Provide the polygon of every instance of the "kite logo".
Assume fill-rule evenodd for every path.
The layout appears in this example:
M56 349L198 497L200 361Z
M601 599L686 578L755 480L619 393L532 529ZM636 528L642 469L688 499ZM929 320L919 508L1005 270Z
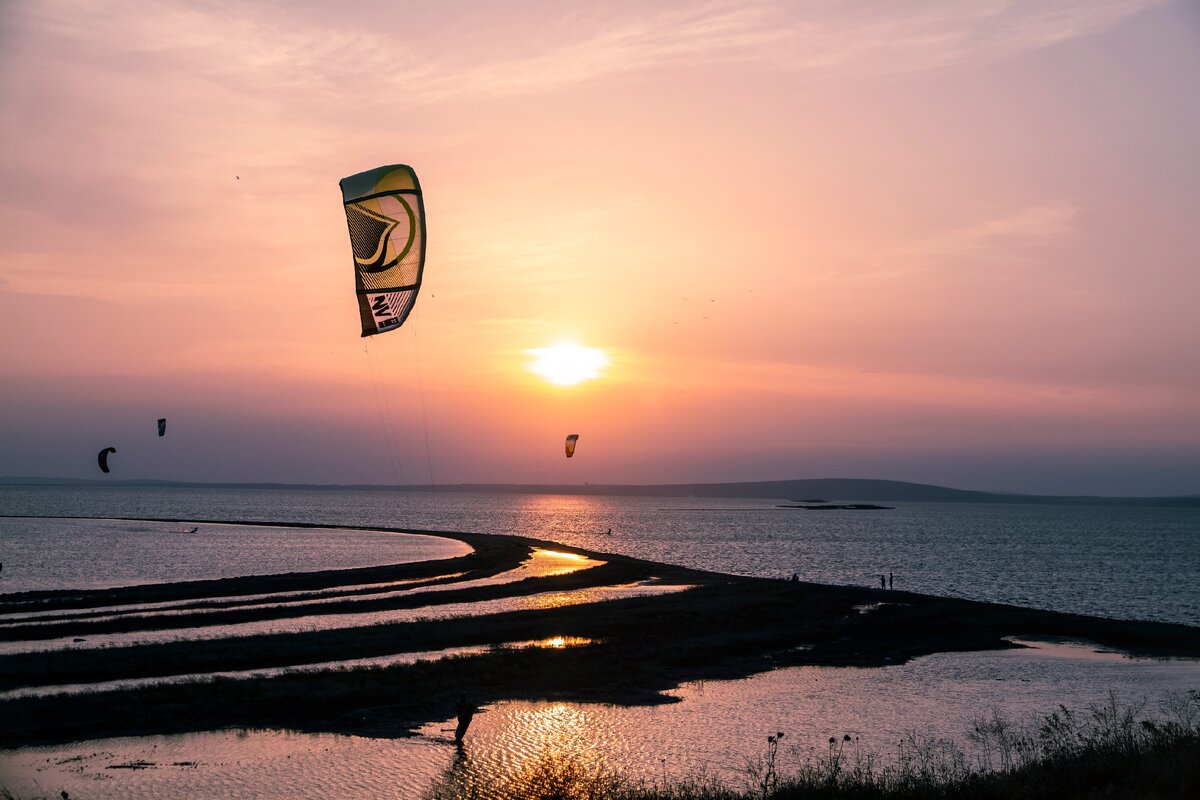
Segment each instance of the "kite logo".
M376 333L401 325L402 319L395 309L399 301L399 296L390 294L378 294L376 295L367 295L365 299L372 315Z
M356 263L361 271L369 273L383 272L399 263L400 256L387 257L395 251L389 247L392 233L400 223L396 220L369 210L358 204L351 204L345 206L351 238L351 242Z
M417 239L417 220L413 209L403 197L380 197L376 202L383 205L391 213L397 213L399 219L381 213L360 203L351 203L345 205L353 253L357 267L361 273L380 273L397 266L409 253ZM400 228L401 224L406 218L408 223L407 230ZM393 210L387 206L399 206Z

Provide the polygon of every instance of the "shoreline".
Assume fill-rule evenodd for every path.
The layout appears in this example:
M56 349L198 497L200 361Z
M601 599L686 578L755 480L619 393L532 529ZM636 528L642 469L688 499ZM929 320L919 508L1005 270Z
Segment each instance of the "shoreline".
M250 605L217 605L216 599L275 592L305 592L377 582L416 580L439 591L370 600L350 596L328 608L286 609L287 616L306 617L366 608L432 608L440 605L586 591L601 586L653 580L692 587L675 593L575 605L294 633L267 633L246 637L0 655L0 689L271 667L566 636L590 639L591 644L563 649L491 649L487 653L393 666L234 679L0 701L0 713L13 722L0 732L0 747L9 748L129 735L262 727L394 737L446 716L458 691L468 690L482 704L505 700L559 699L634 705L673 702L660 693L687 681L738 678L779 667L806 665L884 667L933 653L1020 647L1006 638L1082 641L1137 656L1200 658L1200 627L1095 617L890 590L727 575L573 547L523 536L311 523L136 517L129 520L379 531L437 536L465 542L473 551L463 557L408 564L78 591L62 590L0 595L0 612L77 611L76 618L22 629L21 640L181 627L177 616L167 626L151 618L88 619L86 609L131 603L178 602L192 605L190 622L212 626L281 617L280 612ZM539 548L580 555L606 563L564 575L456 589L454 583L502 574ZM13 641L16 629L0 626L0 641Z

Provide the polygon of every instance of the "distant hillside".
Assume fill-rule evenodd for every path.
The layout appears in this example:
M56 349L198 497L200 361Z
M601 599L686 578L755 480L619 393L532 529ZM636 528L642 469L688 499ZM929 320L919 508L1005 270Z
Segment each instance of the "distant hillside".
M1002 502L1005 495L897 481L856 479L798 479L794 480L725 483L665 484L652 485L590 484L579 486L480 484L464 484L448 488L469 492L521 492L554 494L563 493L594 495L748 498L799 500L815 499L830 500L880 500L930 502Z
M748 498L767 499L843 501L878 501L1099 505L1128 505L1200 508L1200 496L1165 497L1062 496L1011 494L966 490L900 481L864 479L836 479L826 478L752 482L640 485L613 485L591 484L579 486L544 485L470 484L440 487L465 492L501 492L591 495Z
M750 482L639 485L617 484L554 485L550 484L459 484L394 486L258 483L210 483L146 480L68 479L41 477L0 477L0 485L45 485L49 486L175 488L305 489L314 490L361 489L404 491L448 491L482 493L521 493L657 497L705 497L770 499L785 500L937 502L944 503L1000 503L1147 506L1187 508L1200 508L1200 496L1150 497L1063 496L1010 494L966 490L900 481L860 479L804 479Z

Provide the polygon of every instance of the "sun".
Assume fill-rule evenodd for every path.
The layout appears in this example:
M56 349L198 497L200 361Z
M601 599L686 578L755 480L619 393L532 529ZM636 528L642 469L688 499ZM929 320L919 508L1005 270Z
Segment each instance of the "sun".
M582 346L574 343L565 342L542 348L525 351L535 359L528 365L529 369L551 383L560 386L572 386L587 380L599 377L603 369L608 363L608 358L602 350Z

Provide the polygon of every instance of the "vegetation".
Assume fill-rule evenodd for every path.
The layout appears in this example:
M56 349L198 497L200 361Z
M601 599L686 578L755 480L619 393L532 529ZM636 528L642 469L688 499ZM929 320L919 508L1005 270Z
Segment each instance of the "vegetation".
M702 774L679 780L633 780L612 769L586 762L580 756L548 751L522 772L499 776L490 774L488 765L474 763L465 748L425 795L425 800L841 800L1007 799L1083 800L1130 798L1150 800L1190 800L1200 795L1200 691L1165 694L1152 717L1144 714L1146 702L1122 705L1112 694L1107 703L1079 712L1062 707L1033 725L1018 725L994 715L977 719L967 735L968 750L947 739L909 734L891 758L861 751L852 737L832 738L820 754L797 759L800 765L787 772L780 764L787 739L785 732L768 733L762 757L747 764L740 781L724 781ZM0 800L55 800L68 794L53 792L22 798L0 785Z
M549 752L524 772L499 779L482 774L463 753L428 792L427 800L474 800L478 798L520 798L524 800L812 800L916 800L920 798L1052 798L1058 800L1081 798L1190 798L1200 796L1200 691L1165 696L1155 720L1142 717L1144 704L1122 705L1114 698L1081 714L1061 707L1034 726L1022 727L995 716L978 719L967 736L973 755L971 759L954 741L909 735L894 758L886 762L877 754L861 752L852 737L830 738L827 751L783 775L778 762L785 732L768 734L763 758L748 765L741 786L732 786L710 777L700 776L681 781L632 781L611 770L587 765L579 759Z

